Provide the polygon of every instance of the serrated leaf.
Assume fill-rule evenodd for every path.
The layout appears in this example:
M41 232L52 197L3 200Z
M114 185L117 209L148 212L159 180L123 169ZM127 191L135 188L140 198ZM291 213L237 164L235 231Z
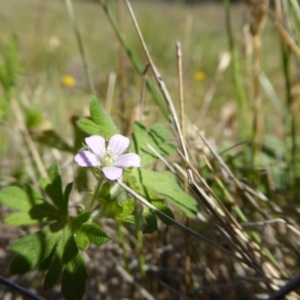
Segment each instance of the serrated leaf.
M42 187L53 202L57 207L58 208L64 212L67 213L67 209L64 200L62 188L62 184L60 168L58 164L54 162L50 167L48 171L49 177L49 179L43 178L39 181Z
M5 217L5 223L15 226L28 225L35 224L39 222L39 220L34 219L27 213L29 212L15 212L17 213L12 213Z
M45 255L45 256L40 262L38 268L39 266L39 270L44 271L49 269L50 265L56 251L57 245L57 243L56 243L52 250L49 254L50 255ZM58 238L59 240L59 237Z
M66 236L67 240L65 244L64 250L62 258L63 263L65 264L69 262L76 256L78 252L78 248L74 238L73 234L69 236ZM68 232L67 234L65 230L64 233L68 235Z
M63 204L64 211L68 211L68 205L70 194L72 190L73 184L73 182L69 182L71 183L68 183L65 189L63 197L64 197L64 200L62 206Z
M10 250L15 253L19 254L12 262L10 266L10 270L12 274L23 274L37 266L38 263L44 259L49 256L54 246L56 245L60 232L52 232L48 225L41 230L33 234L24 237L18 240L11 245Z
M3 189L0 192L0 203L5 206L9 208L25 211L27 211L30 209L31 205L26 194L23 190L18 187L11 186Z
M62 272L63 268L63 265L61 260L59 256L58 255L54 255L52 260L48 271L45 277L43 288L45 291L50 289L54 286Z
M24 191L18 187L13 186L2 189L0 192L0 203L5 206L9 208L18 210L23 211L28 211L33 205L37 203L41 203L43 201L42 197L34 188L30 186L26 187Z
M84 260L79 252L75 258L68 263L63 271L62 276L62 294L66 300L81 300L85 292L86 286L86 281L88 277L85 267Z
M89 247L90 243L88 237L84 234L86 233L82 232L79 228L74 235L75 241L77 245L81 250L85 250Z
M100 128L100 135L104 137L107 140L111 138L114 135L118 133L118 131L112 119L108 113L104 110L99 101L97 97L92 95L90 99L90 106L89 104L90 110L91 118Z
M140 169L132 169L131 172L124 172L124 177L130 186L144 197L150 201L159 199L163 198L170 201L189 217L195 217L197 213L197 203L195 199L183 191L176 181L172 173L168 171L164 172L155 172L150 170Z
M24 256L20 254L21 255L16 256L10 265L10 273L13 274L23 274L33 269L37 265L38 261L39 260L33 260L33 256L29 258L31 258L31 260Z
M31 203L31 206L33 206L37 204L42 203L45 201L41 194L40 193L37 189L30 185L25 185L23 189L26 193L30 203Z
M112 238L107 234L98 226L94 224L83 224L76 232L76 236L80 238L83 236L85 236L88 238L89 242L94 244L97 245L101 245L107 242Z
M53 206L50 204L46 202L38 204L34 206L33 206L29 212L29 216L30 215L32 219L38 220L42 220L46 217L48 221L56 220L65 217L62 213L62 212L58 210Z
M91 212L83 212L83 213L75 217L72 217L70 220L70 229L71 227L73 232L74 232L85 223L90 220L91 216Z
M157 222L156 215L147 207L143 207L143 213L144 221L143 232L146 233L150 234L156 231L157 229Z
M100 133L101 129L99 125L98 125L94 122L90 120L85 118L82 118L77 121L77 125L81 130L89 135L96 135Z

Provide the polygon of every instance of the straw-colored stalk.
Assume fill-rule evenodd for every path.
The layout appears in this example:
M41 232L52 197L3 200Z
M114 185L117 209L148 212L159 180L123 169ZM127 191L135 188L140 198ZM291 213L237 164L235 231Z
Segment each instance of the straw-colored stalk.
M264 129L262 99L262 92L259 78L262 70L262 53L261 49L262 41L262 37L261 37L265 19L268 12L269 0L245 0L250 14L250 19L249 26L250 32L252 39L252 45L254 53L253 61L252 65L253 71L252 70L253 78L253 99L251 99L253 104L252 141L252 162L255 167L260 163L260 153Z

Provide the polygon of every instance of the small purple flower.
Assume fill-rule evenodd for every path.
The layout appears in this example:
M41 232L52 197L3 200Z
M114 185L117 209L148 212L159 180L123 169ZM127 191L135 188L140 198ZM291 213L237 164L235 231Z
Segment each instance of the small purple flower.
M116 180L121 178L123 170L121 169L128 167L140 167L140 156L134 153L129 153L123 154L128 147L130 142L128 138L119 134L116 134L109 140L107 148L105 146L105 140L103 137L95 135L89 137L84 140L91 151L82 151L77 154L74 159L79 166L86 167L102 167L102 170L106 178L110 180Z

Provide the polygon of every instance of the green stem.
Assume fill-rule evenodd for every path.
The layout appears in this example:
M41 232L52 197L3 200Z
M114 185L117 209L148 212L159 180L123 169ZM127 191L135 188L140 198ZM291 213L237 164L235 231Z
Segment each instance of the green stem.
M228 39L229 49L231 53L231 67L236 97L238 105L238 114L239 122L241 130L241 136L242 140L246 140L249 136L250 122L249 123L248 105L245 90L243 86L242 79L242 75L240 74L239 63L234 41L232 30L231 18L230 5L230 0L223 0L225 9L225 13L227 33Z
M98 182L93 195L90 206L89 205L89 210L92 210L92 208L94 204L95 200L96 200L98 195L103 182L103 178L100 178L98 181Z
M142 279L144 280L146 279L145 264L145 258L143 252L143 235L142 231L143 221L142 214L141 214L137 216L137 233L138 249L139 263L141 275Z
M122 250L122 254L125 267L128 273L129 272L130 274L129 265L129 261L126 249L125 248L125 243L124 234L122 230L122 223L121 221L117 221L117 228L120 244Z
M89 88L92 94L96 95L96 94L91 74L90 69L89 69L85 53L82 41L77 24L73 7L72 2L72 0L65 0L65 1L69 15L70 18L72 23L75 34L79 48L83 64L86 77L88 82Z

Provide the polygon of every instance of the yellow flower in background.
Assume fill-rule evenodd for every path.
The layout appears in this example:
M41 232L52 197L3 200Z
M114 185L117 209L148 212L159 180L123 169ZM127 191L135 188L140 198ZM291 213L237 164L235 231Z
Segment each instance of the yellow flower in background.
M201 71L197 71L199 72L195 72L193 75L193 79L196 81L201 81L205 79L206 77L206 73L205 73Z
M74 87L76 84L76 82L75 78L70 75L66 75L62 77L62 84L66 86L67 87Z

